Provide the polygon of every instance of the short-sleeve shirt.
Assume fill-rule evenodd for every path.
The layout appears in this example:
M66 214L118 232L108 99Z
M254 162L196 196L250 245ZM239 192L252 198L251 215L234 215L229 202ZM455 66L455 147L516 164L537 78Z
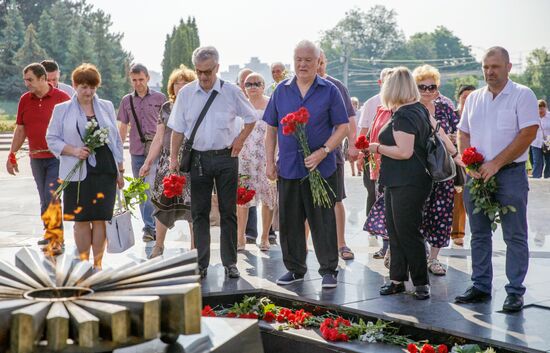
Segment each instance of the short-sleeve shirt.
M393 131L401 131L415 136L414 145L414 153L408 160L397 160L382 154L379 183L385 186L424 185L428 179L432 178L427 173L425 166L427 158L426 142L430 133L429 112L420 102L403 106L393 113L391 120L380 132L378 137L380 144L390 146L397 146L393 135Z
M144 155L144 147L139 134L132 111L130 101L130 96L132 96L135 110L143 134L154 135L156 131L157 123L161 106L166 100L165 94L149 89L145 96L141 97L135 92L125 95L121 101L119 108L117 119L122 123L131 125L129 141L130 145L130 153L133 155Z
M197 79L182 88L178 93L167 126L189 138L202 110L213 91L218 92L203 120L197 130L193 144L193 149L200 151L220 150L230 147L235 139L241 133L242 121L246 124L254 123L258 118L255 109L246 98L241 89L235 85L225 81L222 87L220 79L216 79L213 87L208 93L201 87Z
M303 106L310 112L310 119L306 126L307 142L312 152L322 147L331 136L335 127L349 122L348 114L341 95L337 87L329 81L317 76L305 96L302 97L295 78L284 80L277 87L272 96L264 113L263 120L271 126L278 128L279 153L278 166L279 176L286 179L301 179L309 174L304 164L304 157L299 147L296 137L292 135L285 136L282 132L283 125L279 122L289 113L294 112ZM336 160L333 150L317 167L324 179L330 176L336 171Z
M58 89L63 91L64 92L70 97L71 97L76 93L75 89L71 86L67 84L60 82L58 82L58 86L57 87Z
M509 80L503 90L495 98L486 86L471 93L466 101L458 128L462 131L470 135L470 145L477 148L487 161L492 160L504 150L517 136L520 130L529 126L539 125L538 103L535 95L532 90L524 86ZM514 162L525 162L528 158L527 148L522 155L517 158Z
M348 116L348 118L354 117L356 114L351 101L348 90L341 81L328 75L324 78L333 83L337 87L341 94L345 105ZM336 155L336 160L337 164L344 164L345 162L342 150L341 144L336 147L335 151Z
M52 114L54 108L56 104L69 100L70 98L66 93L50 85L50 89L46 95L40 98L29 92L26 93L21 96L18 107L16 124L24 126L26 135L28 139L30 153L30 157L38 159L51 158L55 156L49 152L33 152L36 151L48 151L48 146L45 138L46 133Z
M376 94L376 95L368 99L364 104L362 110L361 115L358 122L358 127L363 128L370 129L372 125L374 119L377 113L377 108L381 105L381 101L380 94Z

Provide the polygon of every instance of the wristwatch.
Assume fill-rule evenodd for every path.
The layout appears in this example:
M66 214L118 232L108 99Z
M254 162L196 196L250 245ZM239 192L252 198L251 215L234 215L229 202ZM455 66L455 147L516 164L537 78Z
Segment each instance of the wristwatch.
M325 145L323 145L322 148L324 152L328 155L331 151L329 147Z

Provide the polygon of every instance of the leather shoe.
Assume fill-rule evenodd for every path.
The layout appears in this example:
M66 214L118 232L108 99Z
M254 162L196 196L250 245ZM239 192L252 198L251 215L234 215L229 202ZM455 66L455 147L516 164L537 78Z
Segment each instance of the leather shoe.
M415 287L415 291L413 294L414 298L418 300L425 300L429 298L430 298L430 289L429 285L421 285Z
M482 291L473 286L469 288L463 293L463 294L456 297L455 298L455 302L460 303L473 303L485 301L491 299L491 294Z
M391 282L381 287L379 291L380 295L390 295L405 292L405 287L404 282L397 283Z
M199 274L201 279L204 279L207 275L207 268L199 268Z
M240 277L240 273L235 265L232 265L225 267L225 274L230 278L238 278Z
M523 308L524 303L523 296L518 294L508 294L504 302L503 307L503 311L510 312L517 312L522 310Z

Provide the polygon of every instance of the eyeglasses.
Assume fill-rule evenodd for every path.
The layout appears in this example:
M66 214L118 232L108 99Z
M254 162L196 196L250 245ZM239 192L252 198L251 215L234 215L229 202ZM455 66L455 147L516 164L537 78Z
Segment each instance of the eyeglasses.
M209 70L201 71L202 70L195 69L197 76L205 75L206 76L210 76L212 75L214 70L217 67L215 66Z
M255 87L259 88L263 86L262 82L246 82L245 84L245 88L250 88Z
M417 86L419 90L419 91L424 92L428 91L429 92L435 92L438 88L436 84L428 85L421 84Z

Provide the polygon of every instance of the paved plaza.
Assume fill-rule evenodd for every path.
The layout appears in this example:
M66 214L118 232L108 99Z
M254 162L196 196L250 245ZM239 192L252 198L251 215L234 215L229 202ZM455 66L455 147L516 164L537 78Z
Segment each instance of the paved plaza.
M505 347L513 351L528 352L550 352L550 338L546 324L550 319L550 278L547 274L550 267L550 181L532 180L529 204L529 222L531 259L529 272L526 281L525 309L521 313L507 314L500 311L506 294L503 288L507 281L504 272L505 246L500 231L494 235L494 279L493 300L487 304L455 305L452 298L464 291L469 284L470 270L468 229L464 248L450 247L442 250L441 262L449 268L445 277L431 276L432 296L430 300L420 302L413 299L412 295L398 295L382 298L377 292L389 273L381 261L373 259L371 254L379 248L379 242L362 231L365 214L366 193L361 178L346 175L347 198L344 202L347 210L346 240L356 255L356 259L348 262L340 261L339 286L332 290L322 290L318 267L310 241L308 261L309 271L304 282L284 287L275 285L276 279L285 272L279 247L274 245L268 253L263 253L254 245L247 245L245 252L239 254L238 264L242 277L237 280L225 280L219 256L219 228L213 228L212 246L214 250L207 279L203 283L203 293L208 296L226 292L247 293L259 290L284 296L341 308L364 315L375 316L423 328L452 334ZM0 168L0 258L12 260L17 248L25 246L35 247L42 234L37 192L30 171L28 158L21 158L20 163L20 175L16 177L8 176L4 167ZM142 260L151 249L152 243L145 245L141 240L141 221L137 218L133 219L137 245L123 255L106 254L103 266L113 266L132 258ZM179 222L168 233L165 254L179 252L190 247L189 231L186 222ZM66 251L75 251L71 223L65 222ZM0 152L0 161L7 160L7 152ZM131 171L128 154L125 169ZM407 283L408 290L412 290L412 284Z

